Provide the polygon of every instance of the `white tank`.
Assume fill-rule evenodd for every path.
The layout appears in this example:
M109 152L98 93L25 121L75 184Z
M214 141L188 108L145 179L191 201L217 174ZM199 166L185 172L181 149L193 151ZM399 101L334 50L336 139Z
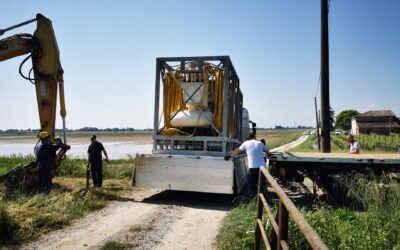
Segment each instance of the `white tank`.
M199 111L193 110L195 111L184 110L186 111L179 111L176 115L176 112L172 112L170 116L171 117L175 116L170 122L173 127L206 127L210 126L214 119L214 115L209 111Z

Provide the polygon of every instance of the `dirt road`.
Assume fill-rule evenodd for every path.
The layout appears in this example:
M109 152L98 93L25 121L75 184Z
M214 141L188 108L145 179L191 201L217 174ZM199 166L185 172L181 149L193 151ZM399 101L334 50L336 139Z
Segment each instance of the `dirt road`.
M22 249L98 249L111 241L128 244L135 249L213 249L213 243L221 221L231 204L231 196L182 192L133 189L128 196L114 202L106 208L92 214L64 229L49 234L38 241L23 247Z
M301 144L307 139L309 135L303 135L296 140L287 144L275 148L270 150L272 152L284 152L288 150L289 149L296 147Z
M25 249L99 249L108 242L113 241L126 244L135 249L214 249L213 244L219 228L221 221L231 206L232 196L226 195L205 194L199 193L133 189L128 195L110 204L107 208L91 214L81 220L77 221L67 228L46 235L37 241L22 248ZM290 147L296 146L307 138L303 136L294 142L274 150L286 150Z

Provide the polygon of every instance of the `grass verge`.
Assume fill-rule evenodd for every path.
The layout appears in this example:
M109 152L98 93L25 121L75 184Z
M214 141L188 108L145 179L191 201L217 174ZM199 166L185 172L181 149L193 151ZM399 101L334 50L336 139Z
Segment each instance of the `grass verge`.
M317 201L313 206L301 207L298 205L302 214L330 249L349 249L353 250L364 249L400 249L400 229L399 225L400 217L400 184L389 180L384 177L379 179L358 175L360 176L350 176L343 181L347 183L348 190L347 194L349 198L363 200L366 205L365 211L356 210L345 208L339 208L323 203ZM242 203L230 211L224 219L216 240L216 247L219 249L252 249L254 246L254 239L255 217L256 205L254 200L248 203ZM289 248L294 249L310 249L306 241L298 229L294 222L290 219L289 226ZM270 225L268 228L271 231Z
M129 187L129 180L104 180L104 189L90 190L82 189L85 185L86 180L82 178L62 178L58 177L53 180L54 186L49 195L39 194L7 193L0 193L0 199L1 203L0 210L0 223L2 232L0 238L0 247L9 247L33 240L46 233L53 230L58 229L70 224L75 219L80 218L93 211L104 207L109 201L119 199L127 187Z
M271 149L278 147L291 142L297 139L302 135L305 130L297 129L290 129L286 130L261 130L257 131L257 140L264 139L267 141L268 148Z
M310 135L303 143L298 146L294 148L289 149L290 152L310 152L308 151L314 152L318 152L318 149L314 147L314 141L315 141L317 137L316 133L314 133Z
M253 200L252 202L242 203L237 206L230 211L224 218L220 229L218 234L216 238L216 245L217 249L225 250L238 249L254 249L254 237L256 210L256 202Z
M126 179L131 177L135 159L131 158L126 159L121 159L111 160L111 164L107 164L104 160L103 163L103 177L110 179ZM56 173L57 176L70 177L75 177L82 178L86 176L87 161L86 159L72 158L65 158L62 162ZM0 176L10 171L18 166L26 165L35 160L35 158L31 155L27 156L16 155L12 156L0 156Z

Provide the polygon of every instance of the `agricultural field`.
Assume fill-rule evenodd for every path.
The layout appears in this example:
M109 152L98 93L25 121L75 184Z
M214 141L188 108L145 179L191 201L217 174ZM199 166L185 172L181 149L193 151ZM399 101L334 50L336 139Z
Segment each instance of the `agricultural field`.
M303 129L287 129L285 130L258 130L257 133L257 138L258 140L265 139L267 143L268 148L271 149L275 148L293 141L297 139L302 135L305 130Z
M400 134L395 134L386 136L373 134L369 135L362 135L356 136L355 140L359 142L361 147L361 153L395 153L400 152ZM347 136L342 134L336 135L338 134L331 133L331 148L332 152L348 152L349 148L349 144L347 141ZM316 138L316 134L314 133L302 144L297 147L290 150L292 152L318 152Z
M355 140L359 142L361 146L361 151L374 152L400 152L400 135L398 134L386 135L388 136L374 134L368 135L361 134L357 136L356 135ZM341 134L337 135L332 133L331 137L332 143L340 149L338 150L346 150L349 148L349 144L347 143L346 136Z

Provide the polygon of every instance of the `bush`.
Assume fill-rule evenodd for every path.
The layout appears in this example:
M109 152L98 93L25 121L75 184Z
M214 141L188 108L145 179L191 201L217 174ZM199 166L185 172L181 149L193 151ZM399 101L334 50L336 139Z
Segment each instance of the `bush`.
M100 250L119 250L132 249L133 245L128 243L122 243L114 241L109 241L111 242L107 242Z
M9 215L4 206L0 205L0 242L6 243L7 242L11 242L17 237L17 233L20 227L18 223Z

